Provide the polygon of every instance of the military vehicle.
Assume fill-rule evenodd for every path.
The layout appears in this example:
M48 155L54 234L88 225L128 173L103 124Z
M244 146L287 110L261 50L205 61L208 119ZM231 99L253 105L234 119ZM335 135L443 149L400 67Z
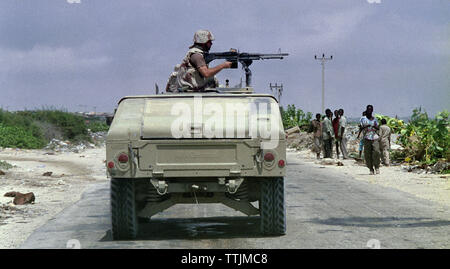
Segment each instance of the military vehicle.
M260 231L266 235L282 235L286 233L286 221L284 187L284 178L286 171L286 141L278 102L272 95L254 93L252 88L248 86L240 88L213 88L201 93L189 92L139 96L127 96L120 100L109 130L106 141L106 158L107 174L111 181L111 209L113 238L117 240L136 238L140 218L150 218L176 204L221 203L249 216L260 215Z

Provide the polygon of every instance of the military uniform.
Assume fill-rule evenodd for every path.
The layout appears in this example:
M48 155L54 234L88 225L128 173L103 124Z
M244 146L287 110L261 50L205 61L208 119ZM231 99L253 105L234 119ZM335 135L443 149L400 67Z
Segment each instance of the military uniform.
M207 65L204 58L204 54L206 53L205 49L202 45L212 40L213 42L214 38L211 32L207 30L199 30L194 35L194 45L191 46L180 64L175 67L174 70L169 77L166 87L167 92L201 91L202 91L206 88L213 88L218 87L218 81L215 76L207 78L203 77L198 70L201 66Z
M173 71L169 77L166 87L166 92L176 92L178 91L177 82L177 76L180 68L180 64L177 64L174 68L174 73Z
M195 59L194 55L197 56L201 54L202 58L205 52L198 46L192 46L189 50L182 62L176 78L178 89L180 91L202 91L208 87L212 87L216 86L216 82L214 77L206 78L203 77L198 70L199 67L203 66L200 58ZM194 58L194 61L191 59Z

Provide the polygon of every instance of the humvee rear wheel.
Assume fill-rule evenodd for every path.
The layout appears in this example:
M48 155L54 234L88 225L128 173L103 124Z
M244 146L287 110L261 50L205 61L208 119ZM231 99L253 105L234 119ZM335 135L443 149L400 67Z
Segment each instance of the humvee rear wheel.
M111 183L110 196L111 194L111 210L112 232L114 240L133 239L136 237L138 229L134 184L133 180L112 178Z
M284 186L284 178L268 178L261 182L260 214L261 218L261 232L266 235L284 235L286 232L286 216L285 209Z

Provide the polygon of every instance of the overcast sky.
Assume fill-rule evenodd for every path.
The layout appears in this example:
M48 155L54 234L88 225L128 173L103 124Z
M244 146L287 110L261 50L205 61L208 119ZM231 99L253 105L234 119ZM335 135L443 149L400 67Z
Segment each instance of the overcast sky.
M226 51L232 48L247 52L274 53L280 50L290 54L285 60L254 61L252 67L255 92L270 93L269 83L283 83L284 91L281 100L283 105L293 104L306 111L321 112L321 65L313 55L333 55L333 60L326 63L325 78L325 106L332 109L343 108L349 116L359 116L367 104L374 104L375 112L392 116L409 116L415 107L421 106L431 114L450 108L450 0L339 0L278 1L258 0L195 1L115 0L0 0L0 105L3 109L18 110L48 107L62 108L72 111L97 111L112 112L120 98L127 95L153 94L155 82L163 89L174 66L180 63L192 41L194 32L199 29L210 29L216 38L211 51ZM245 75L241 69L223 71L217 75L222 84L227 77L234 86ZM222 61L213 61L210 65L215 66Z

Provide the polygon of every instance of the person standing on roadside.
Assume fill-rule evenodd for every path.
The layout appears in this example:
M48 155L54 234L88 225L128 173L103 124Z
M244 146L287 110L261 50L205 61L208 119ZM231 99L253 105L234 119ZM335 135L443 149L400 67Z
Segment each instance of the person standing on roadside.
M344 111L341 107L341 109L339 109L339 116L340 114L338 134L340 139L340 147L343 158L344 159L348 159L347 144L347 140L345 136L345 130L347 122L347 120L345 116L344 115Z
M324 158L332 158L332 153L334 133L332 125L332 118L333 114L330 109L326 109L325 114L326 112L326 116L323 121L322 126L322 133L324 149Z
M367 105L366 112L366 116L361 119L361 126L363 134L364 142L364 153L366 165L370 169L370 174L380 174L379 168L380 164L380 157L379 136L377 132L379 129L378 120L372 115L373 111L373 105Z
M364 138L363 136L360 140L359 147L359 159L361 159L362 158L362 154L364 146ZM360 123L358 125L360 129L359 128L359 132L357 138L358 140L360 136L362 131L361 122L362 118L366 116L366 111L363 111L362 113L362 117L360 119Z
M339 126L340 116L338 110L335 110L334 113L335 118L332 120L332 124L335 138L336 154L336 159L339 159L339 146L340 142L339 131Z
M382 119L380 128L379 132L380 138L380 143L381 159L382 163L386 166L390 166L390 158L389 153L391 141L390 140L391 134L391 130L387 123L386 119Z
M314 151L316 152L317 158L318 159L320 159L320 154L322 147L322 129L321 114L317 113L319 114L316 114L316 119L312 120L311 124L314 140Z

